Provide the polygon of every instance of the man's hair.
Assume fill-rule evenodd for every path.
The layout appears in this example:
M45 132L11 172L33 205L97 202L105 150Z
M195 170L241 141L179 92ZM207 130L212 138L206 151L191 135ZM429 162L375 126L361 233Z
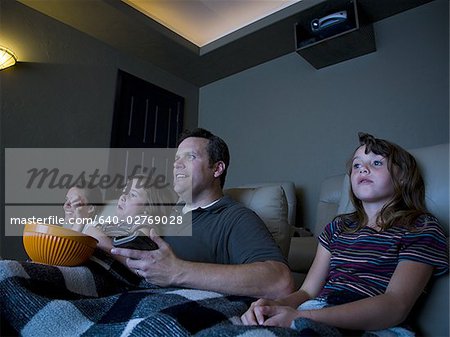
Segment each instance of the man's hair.
M365 153L373 152L374 154L383 156L387 161L387 168L390 173L394 189L393 199L383 206L377 218L377 223L383 230L391 227L395 225L400 225L408 227L413 225L418 216L427 213L425 205L425 185L421 173L414 157L408 152L396 144L383 139L379 139L369 134L360 132L358 133L360 145L355 150L353 154L362 146L365 146ZM350 194L351 200L356 210L349 218L344 216L348 220L358 222L360 227L366 225L368 220L361 202L350 188ZM348 164L348 174L351 175L352 169L351 158Z
M222 161L225 163L225 169L221 175L220 178L221 187L223 188L230 160L230 156L228 147L224 140L209 131L202 128L198 128L191 130L187 130L182 133L179 138L177 146L179 146L181 142L188 138L194 137L199 138L208 139L207 152L208 153L210 168L217 162Z

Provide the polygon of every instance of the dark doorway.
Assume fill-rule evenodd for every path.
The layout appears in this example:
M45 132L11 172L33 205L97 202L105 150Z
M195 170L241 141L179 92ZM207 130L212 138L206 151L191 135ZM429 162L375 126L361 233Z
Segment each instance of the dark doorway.
M161 159L158 151L150 149L161 148L175 148L178 136L182 132L183 124L184 98L119 69L118 75L115 106L111 138L111 149L109 157L109 172L112 176L120 174L127 178L131 174L152 172L157 166L158 171L163 171L167 182L171 176L173 158ZM106 197L115 198L121 192L118 188L106 192Z
M116 98L111 140L111 147L128 148L166 148L175 147L178 135L182 131L183 123L184 98L159 87L137 77L120 70L119 69L117 84Z

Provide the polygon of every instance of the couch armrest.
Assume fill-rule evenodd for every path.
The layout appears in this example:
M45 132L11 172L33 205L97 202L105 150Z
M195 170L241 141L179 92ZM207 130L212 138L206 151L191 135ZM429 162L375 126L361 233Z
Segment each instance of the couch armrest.
M413 328L419 332L421 336L449 336L449 327L448 323L449 311L449 275L447 274L431 280L427 290L419 299L416 303L410 315Z
M307 273L314 259L317 247L317 238L311 236L306 237L292 237L291 242L288 260L290 268L292 271L300 273Z

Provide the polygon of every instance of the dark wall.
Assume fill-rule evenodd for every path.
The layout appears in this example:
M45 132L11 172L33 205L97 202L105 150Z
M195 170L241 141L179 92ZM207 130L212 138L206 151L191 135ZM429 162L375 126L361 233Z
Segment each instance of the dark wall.
M357 145L357 131L366 131L409 148L449 142L449 1L437 0L428 4L383 20L374 25L377 48L376 52L319 70L315 69L295 52L201 88L200 95L199 125L209 129L224 137L230 145L231 159L228 186L254 182L294 181L298 189L299 205L298 214L299 224L308 226L314 219L321 180L328 176L343 173L345 169L345 163Z
M80 147L109 147L113 114L117 72L119 68L175 93L185 98L185 127L197 126L198 96L198 88L142 60L130 57L87 35L46 16L15 1L0 0L0 44L8 47L16 53L20 62L14 67L0 72L1 116L1 148ZM22 249L21 238L5 238L2 234L1 258L25 257ZM1 170L2 183L4 174ZM4 154L2 150L2 163Z

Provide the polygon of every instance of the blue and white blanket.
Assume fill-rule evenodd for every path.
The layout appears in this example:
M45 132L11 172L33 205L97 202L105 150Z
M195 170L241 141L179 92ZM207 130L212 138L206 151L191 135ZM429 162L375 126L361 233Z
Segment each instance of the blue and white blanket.
M2 328L0 335L4 336L15 330L18 335L38 337L43 336L213 336L294 336L296 330L270 327L248 327L240 325L240 318L254 298L221 294L216 292L176 288L159 288L139 279L120 264L101 263L90 261L86 265L77 267L59 267L29 262L7 261L0 261L0 301Z
M340 330L304 319L295 320L292 325L293 329L261 326L242 326L240 318L255 298L221 294L216 292L179 288L161 288L148 283L139 278L109 256L98 250L93 258L85 265L77 267L59 267L29 262L7 261L0 261L0 295L1 325L0 336L18 335L28 337L71 336L167 336L239 337L314 336L333 337L347 335ZM355 330L351 335L368 337L374 335ZM402 336L396 333L385 336Z

